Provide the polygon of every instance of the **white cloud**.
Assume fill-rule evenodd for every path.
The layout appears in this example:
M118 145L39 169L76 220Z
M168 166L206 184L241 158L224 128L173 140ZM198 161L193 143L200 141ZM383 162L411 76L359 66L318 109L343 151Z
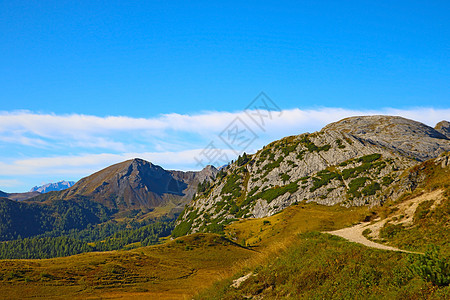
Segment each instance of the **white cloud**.
M254 149L284 136L319 130L327 124L349 116L381 114L386 115L397 115L416 120L431 126L444 119L450 120L450 109L416 108L408 109L352 110L341 108L320 108L305 110L297 109L283 110L281 116L274 114L272 119L261 129L243 112L204 112L192 115L168 114L152 118L136 118L121 116L102 117L76 114L68 115L42 114L26 111L0 112L0 155L0 176L5 177L0 183L1 186L19 184L19 180L11 179L15 176L44 176L49 174L65 176L84 176L114 163L137 157L142 158L167 168L188 170L199 168L195 159L203 148L211 141L217 142L217 147L224 149L231 161L236 155L222 143L218 136L235 118L240 117L259 137L248 149ZM19 146L21 153L16 153Z
M63 175L82 174L88 174L110 165L116 163L135 158L140 158L162 166L166 168L176 168L180 170L201 169L202 165L195 159L203 149L195 149L176 152L153 152L131 153L113 154L109 153L93 154L84 154L69 156L62 156L44 157L16 160L8 163L0 162L0 176L32 175L49 173ZM235 154L229 149L220 149L232 159ZM90 172L86 173L87 169Z
M22 182L16 179L0 179L0 186L3 188L12 188L17 187L23 184L22 183Z
M117 133L128 133L139 134L143 132L152 135L167 136L167 132L187 132L197 134L216 134L223 130L234 118L239 117L250 122L251 126L257 126L248 119L244 112L206 112L192 115L168 114L153 118L136 118L120 116L99 117L95 116L74 114L70 115L40 114L26 111L19 111L15 112L0 112L0 137L3 141L19 142L27 145L38 144L45 144L44 139L71 139L82 142L86 142L93 137L102 137L104 141L111 141ZM409 109L397 109L389 108L378 110L352 110L340 108L321 108L306 110L297 109L283 110L280 118L275 115L268 126L274 126L278 129L288 126L300 129L306 127L318 129L328 123L350 116L376 114L392 114L414 119L432 126L440 120L449 119L450 109L417 108ZM16 137L24 137L24 140L8 138L11 134ZM104 147L110 147L107 142ZM88 144L87 148L93 146Z

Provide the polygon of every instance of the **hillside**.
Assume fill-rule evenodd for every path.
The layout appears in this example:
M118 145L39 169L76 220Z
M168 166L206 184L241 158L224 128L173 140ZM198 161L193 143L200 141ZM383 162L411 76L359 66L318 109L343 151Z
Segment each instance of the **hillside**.
M396 201L389 201L382 206L376 206L366 211L364 221L350 227L339 230L332 233L342 232L349 228L360 228L360 233L377 242L413 251L418 251L425 254L411 254L395 251L376 250L360 244L351 243L340 238L312 231L319 228L310 223L315 222L322 225L320 231L327 231L335 227L343 227L335 223L343 220L335 215L334 222L322 222L327 219L326 214L336 209L332 207L322 207L323 213L311 211L314 207L304 204L296 205L287 209L281 213L264 219L244 220L226 227L227 234L235 234L237 239L247 237L246 242L261 248L269 241L273 242L276 235L282 235L280 225L292 235L280 240L275 239L279 243L288 245L278 252L239 270L235 275L216 283L213 287L200 294L197 299L234 299L247 298L254 299L269 298L346 299L448 299L450 295L450 243L449 239L450 231L450 156L448 152L435 159L424 162L404 172L410 175L422 179L414 191L405 193ZM363 213L362 207L348 209L346 219L359 210ZM299 235L292 234L295 224L306 231L298 231ZM389 249L393 248L377 244L376 248ZM309 211L301 218L299 211Z
M325 126L321 131L283 138L268 145L253 155L244 155L218 173L217 178L207 189L196 196L179 218L174 236L201 231L220 232L226 224L240 218L259 218L272 215L295 203L306 201L329 205L340 204L345 206L378 205L389 199L395 199L408 190L415 188L416 180L413 175L405 177L403 171L428 158L437 156L442 152L450 150L450 140L438 131L421 123L399 117L377 116L348 118Z
M9 299L46 299L50 298L65 299L108 298L147 299L181 299L192 296L197 290L211 285L213 281L228 273L231 266L253 256L253 251L237 245L222 237L211 234L199 234L171 241L165 244L126 251L116 251L82 254L70 257L39 260L0 260L0 289L4 298Z
M6 193L2 191L0 191L0 197L7 198L12 200L21 201L26 200L37 196L41 193L34 191L35 192L16 193Z

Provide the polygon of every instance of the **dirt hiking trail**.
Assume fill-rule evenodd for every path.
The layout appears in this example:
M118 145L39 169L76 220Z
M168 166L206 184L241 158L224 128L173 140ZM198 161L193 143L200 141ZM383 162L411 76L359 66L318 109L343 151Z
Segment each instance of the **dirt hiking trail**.
M352 242L355 242L372 248L409 253L414 253L418 254L418 252L413 252L374 242L368 239L363 235L363 231L369 228L371 232L369 236L374 239L379 238L379 234L380 230L385 224L387 222L394 224L402 224L406 226L412 226L414 214L419 204L425 201L433 200L434 202L432 209L442 201L443 190L437 190L431 192L425 193L416 197L403 202L397 205L398 210L392 215L382 220L376 220L372 222L368 222L360 223L351 227L350 227L328 232L324 232L326 233L342 237Z

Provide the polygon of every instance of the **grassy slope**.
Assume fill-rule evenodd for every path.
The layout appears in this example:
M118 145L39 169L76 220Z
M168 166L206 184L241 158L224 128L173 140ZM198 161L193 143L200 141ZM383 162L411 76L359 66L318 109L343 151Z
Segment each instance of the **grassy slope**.
M87 253L70 257L40 260L6 260L0 261L0 288L3 297L17 299L38 296L42 298L53 297L75 298L98 297L112 297L177 298L191 297L197 290L209 285L220 276L227 275L226 270L235 263L249 258L253 252L234 244L219 236L212 234L197 234L175 240L162 245L141 248L129 251L115 251L99 253Z
M434 244L440 246L443 252L450 254L450 167L442 168L439 164L435 164L432 159L417 166L410 171L411 175L418 171L426 177L414 192L405 194L404 197L393 203L389 203L385 206L374 210L381 215L385 214L388 221L381 230L380 235L383 241L391 245L405 249L415 251L425 252L429 244ZM401 224L402 218L392 216L398 215L396 208L400 204L420 196L428 194L436 190L442 190L442 195L438 198L433 198L420 204L415 211L412 224Z
M372 249L358 244L350 243L338 237L316 232L310 232L296 236L292 245L280 254L269 258L262 264L242 270L232 277L222 281L197 296L197 299L237 299L257 297L272 299L398 299L450 299L450 287L438 287L423 280L409 269L409 254ZM254 274L237 288L231 286L232 280L250 272Z

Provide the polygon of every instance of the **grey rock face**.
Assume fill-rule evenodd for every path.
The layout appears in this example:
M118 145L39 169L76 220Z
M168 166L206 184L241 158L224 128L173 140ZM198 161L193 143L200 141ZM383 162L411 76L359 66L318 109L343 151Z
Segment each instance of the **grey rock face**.
M221 170L209 190L195 197L183 213L177 224L189 222L191 228L189 232L204 231L210 223L224 224L236 218L257 218L269 216L297 202L315 202L326 205L340 204L346 206L377 205L389 198L395 198L405 191L414 187L414 180L401 177L402 172L419 161L438 156L442 152L450 150L450 142L443 134L424 124L398 117L371 116L349 118L326 126L319 132L283 138L268 145L244 161L234 163Z
M446 168L446 167L450 166L450 153L444 153L439 156L439 157L435 159L435 164L438 165L440 164L442 168Z
M450 140L445 134L433 128L419 122L400 117L384 116L366 116L362 117L355 117L347 118L335 123L330 124L324 127L322 131L329 131L333 130L354 135L372 143L391 149L404 155L412 157L422 161L436 157L442 152L450 150ZM445 126L440 127L445 129Z
M436 124L435 129L436 130L445 136L449 139L450 139L450 122L444 120Z

